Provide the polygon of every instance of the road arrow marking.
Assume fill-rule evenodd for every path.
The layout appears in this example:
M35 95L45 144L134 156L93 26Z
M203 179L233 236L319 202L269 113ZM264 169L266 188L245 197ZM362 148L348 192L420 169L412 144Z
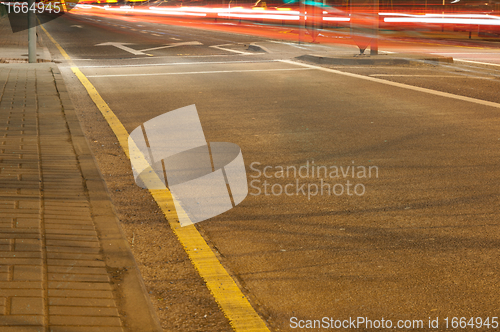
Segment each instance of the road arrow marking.
M161 49L174 47L192 45L204 45L200 42L196 41L191 41L193 42L184 42L174 43L163 46L152 48L145 49L141 50L143 52L148 51Z
M129 47L128 47L124 45L129 45L133 43L112 42L107 42L105 43L97 44L94 46L113 46L125 51L131 53L135 55L147 55L141 51L135 50Z

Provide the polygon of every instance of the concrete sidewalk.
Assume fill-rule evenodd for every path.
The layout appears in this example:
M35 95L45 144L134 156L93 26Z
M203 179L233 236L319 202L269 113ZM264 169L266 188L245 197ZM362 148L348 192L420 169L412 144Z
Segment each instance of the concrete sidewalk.
M28 62L28 31L26 30L15 33L12 32L9 22L8 15L0 17L0 63L24 63ZM47 48L43 45L40 33L38 33L37 44L37 62L51 62L51 55Z
M33 64L0 64L0 332L23 331L85 332L102 331L161 331L161 327L147 295L136 264L116 218L103 181L91 154L58 69L53 63Z

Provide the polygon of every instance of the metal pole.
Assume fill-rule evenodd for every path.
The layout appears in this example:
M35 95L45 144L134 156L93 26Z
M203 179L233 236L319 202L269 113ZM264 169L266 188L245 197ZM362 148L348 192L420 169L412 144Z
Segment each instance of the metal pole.
M370 55L378 55L378 45L379 25L379 0L373 0L373 18L372 16L373 22L373 38L371 42L370 49Z
M299 9L300 7L299 26L299 44L300 44L304 43L305 25L305 0L300 0Z
M28 57L29 63L36 63L36 18L35 5L35 0L28 0Z

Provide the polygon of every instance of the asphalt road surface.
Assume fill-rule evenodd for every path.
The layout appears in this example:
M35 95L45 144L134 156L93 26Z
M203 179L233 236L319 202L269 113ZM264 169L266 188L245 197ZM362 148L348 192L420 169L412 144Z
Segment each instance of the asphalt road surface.
M301 45L257 36L208 30L163 24L142 22L137 17L112 18L68 14L44 26L81 69L129 132L155 116L195 103L208 142L233 142L241 147L250 185L248 197L234 209L196 225L272 331L300 330L309 320L334 319L347 320L362 317L374 321L391 320L394 328L400 319L409 326L420 319L429 331L429 320L439 319L439 330L445 330L446 317L451 327L453 317L492 319L500 316L498 286L500 282L499 242L500 119L500 67L458 61L454 64L406 66L311 67L293 58L306 53L349 54L357 50L351 46L314 44ZM199 331L225 331L230 329L183 253L146 192L134 187L129 163L120 151L111 132L55 47L50 47L61 68L120 217L166 330ZM440 44L419 49L428 53L461 55L464 60L482 62L487 57L499 59L498 43L467 44L432 41ZM391 52L408 51L408 42L380 50ZM262 48L247 49L252 42ZM357 330L368 330L362 323Z

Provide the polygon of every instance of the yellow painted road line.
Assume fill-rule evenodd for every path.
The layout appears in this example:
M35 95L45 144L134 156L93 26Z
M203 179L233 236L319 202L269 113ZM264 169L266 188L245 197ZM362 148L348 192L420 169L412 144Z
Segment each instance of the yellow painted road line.
M248 331L263 332L269 330L264 322L254 309L198 231L193 225L182 227L178 222L177 213L174 208L173 198L169 190L150 190L151 194L161 209L172 229L183 246L191 261L200 275L205 281L207 286L226 317L235 331ZM64 58L70 62L71 69L81 82L115 134L126 155L130 159L128 143L128 132L118 118L103 99L93 85L74 63L66 52L52 37L45 28L41 26L48 37L58 49Z

